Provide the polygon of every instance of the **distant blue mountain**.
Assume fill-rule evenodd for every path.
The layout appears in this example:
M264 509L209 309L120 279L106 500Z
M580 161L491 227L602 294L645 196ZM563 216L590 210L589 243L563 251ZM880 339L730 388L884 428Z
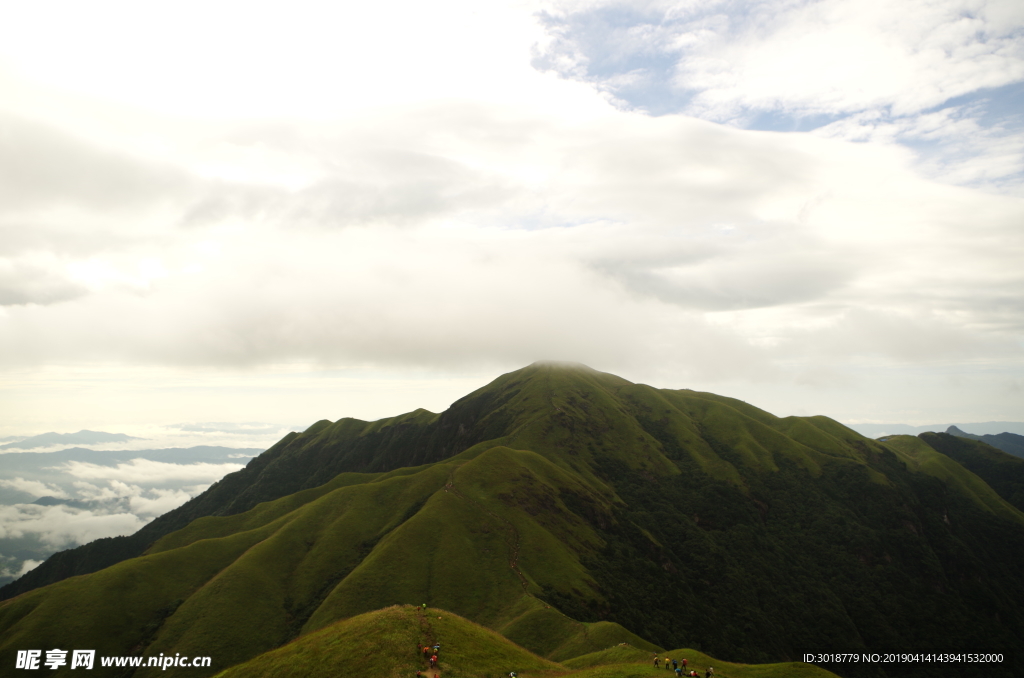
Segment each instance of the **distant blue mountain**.
M138 438L119 433L111 433L82 430L76 433L63 434L54 432L50 432L34 436L18 441L0 445L0 449L31 449L56 445L67 444L75 445L82 444L92 444L112 442L126 442L130 440L142 440Z
M1003 451L1018 457L1024 458L1024 436L1012 433L1005 432L994 435L989 434L981 435L976 435L964 432L955 426L950 426L946 432L951 435L963 438L971 439L983 442Z
M850 428L867 437L876 438L885 435L916 435L926 432L946 432L951 425L972 435L993 435L1006 432L1024 435L1024 422L996 422L952 423L917 426L902 424L845 424Z

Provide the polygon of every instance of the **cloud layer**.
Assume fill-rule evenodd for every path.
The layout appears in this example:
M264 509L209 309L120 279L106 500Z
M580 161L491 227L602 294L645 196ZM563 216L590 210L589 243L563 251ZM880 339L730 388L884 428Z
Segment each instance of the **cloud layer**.
M67 278L89 291L73 302L7 305L0 345L7 366L95 360L194 365L258 365L292 361L455 366L467 360L519 364L554 355L611 366L688 354L679 366L708 373L759 364L764 371L796 344L796 351L918 360L1020 354L1013 341L1020 327L1017 299L1021 294L1022 200L934 184L915 175L907 155L887 147L854 146L842 141L736 130L688 118L607 111L589 124L511 116L510 110L477 108L468 121L463 106L443 104L392 117L391 148L362 150L334 174L303 189L209 187L210 195L241 201L198 223L194 202L180 202L168 222L148 229L103 211L94 216L133 233L138 244L56 260L47 275ZM350 144L332 129L318 147L283 145L278 150L324 166ZM841 331L850 322L905 329L891 332ZM903 350L907 335L919 335L929 351ZM499 141L464 142L486 132ZM727 325L716 319L724 312L736 317Z
M194 448L190 450L147 451L149 456L186 458L200 454L211 460L188 463L162 461L141 456L119 463L110 464L94 463L97 459L122 453L104 453L79 447L59 453L13 453L7 456L6 469L20 468L20 475L0 479L0 489L3 493L0 506L0 580L20 575L56 551L80 545L101 538L132 534L154 518L180 506L226 474L242 468L242 463L213 461L239 456L229 448Z
M53 390L109 386L102 374L167 370L167 386L117 385L119 405L146 393L172 421L277 416L226 411L249 398L242 377L291 365L306 376L362 368L392 375L490 375L540 359L569 359L665 385L772 384L775 390L858 384L895 402L930 398L935 388L870 388L925 369L931 384L958 370L989 384L983 408L1013 408L1024 372L1023 200L1016 194L1024 142L1005 98L1024 80L1020 11L1015 4L960 0L904 4L819 2L569 3L327 8L316 2L286 11L218 3L209 10L187 2L170 12L116 2L67 8L70 27L54 36L82 56L69 62L27 37L52 26L47 14L27 5L0 33L0 159L0 223L0 370L10 377L0 394L23 418L44 416L55 396L18 406L53 374L96 369ZM186 55L167 46L168 34L193 46ZM325 405L301 420L347 414ZM133 483L129 464L107 481Z
M818 0L795 2L770 0L741 4L720 1L627 3L613 2L555 2L542 14L548 36L534 56L537 66L599 87L623 106L638 107L658 114L681 112L744 127L793 131L819 128L819 133L846 139L905 144L921 155L922 169L945 180L1018 192L1024 164L1024 120L1017 114L1024 73L1024 13L1014 1L953 0L909 2Z

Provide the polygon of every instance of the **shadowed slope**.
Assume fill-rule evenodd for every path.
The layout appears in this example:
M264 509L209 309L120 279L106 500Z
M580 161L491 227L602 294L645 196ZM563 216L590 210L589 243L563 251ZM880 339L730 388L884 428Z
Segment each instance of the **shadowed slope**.
M932 476L957 489L962 495L971 499L979 508L1024 525L1024 513L1004 499L987 483L951 457L941 453L919 437L898 435L888 437L885 442L886 446L894 450L899 458L914 469ZM1024 459L1018 464L1024 472Z
M994 448L983 442L963 438L944 433L924 433L918 437L935 450L952 459L981 478L1004 499L1018 509L1024 511L1024 460Z

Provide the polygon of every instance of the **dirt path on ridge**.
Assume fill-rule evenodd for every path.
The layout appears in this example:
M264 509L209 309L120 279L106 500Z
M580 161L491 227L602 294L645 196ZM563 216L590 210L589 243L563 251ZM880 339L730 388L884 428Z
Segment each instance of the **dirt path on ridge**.
M518 567L518 561L520 546L520 534L511 521L494 513L483 506L478 502L462 494L454 485L454 472L449 475L449 480L445 486L445 490L466 501L485 514L496 520L503 525L506 531L505 543L508 549L508 561L511 568L520 581L523 591L529 595L529 582Z
M420 630L421 641L424 645L431 646L439 642L430 623L427 612L421 608L417 608L417 614ZM417 659L417 669L420 673L421 678L441 678L442 674L439 666L432 668L429 665L429 657L432 653L424 656L421 650ZM440 663L440 655L438 661Z

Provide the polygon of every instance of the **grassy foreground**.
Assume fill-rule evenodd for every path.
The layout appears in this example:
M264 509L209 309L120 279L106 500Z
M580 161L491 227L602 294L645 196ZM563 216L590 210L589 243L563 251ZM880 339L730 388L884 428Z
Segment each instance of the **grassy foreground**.
M444 678L499 678L514 670L520 677L622 678L674 676L674 672L654 668L651 661L653 653L626 645L620 645L557 663L531 653L491 630L449 612L432 608L425 610L410 606L393 606L341 621L222 672L216 678L412 678L419 670L432 677L435 673ZM800 663L749 665L724 662L693 650L684 649L661 653L661 657L686 657L692 667L701 672L712 665L718 678L834 678L835 674L816 667ZM431 671L417 651L417 644L440 643L439 666Z

